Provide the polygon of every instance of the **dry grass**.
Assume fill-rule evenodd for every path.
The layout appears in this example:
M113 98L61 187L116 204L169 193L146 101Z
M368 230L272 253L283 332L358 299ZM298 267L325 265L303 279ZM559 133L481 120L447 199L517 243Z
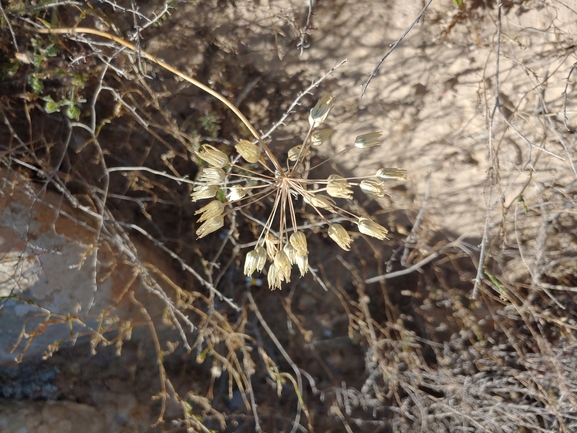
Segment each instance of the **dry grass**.
M93 254L98 263L130 264L143 291L128 286L116 298L118 310L129 304L134 314L104 328L92 326L91 317L73 316L83 335L88 335L96 352L113 343L120 349L134 327L148 330L146 339L157 359L158 388L150 395L155 414L150 431L188 431L507 432L569 432L577 430L577 377L575 371L576 182L573 101L573 35L567 24L576 13L565 3L532 1L511 4L471 2L425 11L422 33L439 27L432 48L453 44L469 28L473 46L491 51L474 82L476 100L464 100L457 82L447 83L446 92L454 91L459 105L477 107L473 115L456 128L431 128L424 154L448 143L481 174L459 192L442 190L436 174L453 175L454 166L433 157L432 174L413 169L409 186L392 191L392 205L360 197L343 206L345 210L388 227L390 240L383 243L357 233L349 251L340 250L320 228L328 219L295 199L288 222L278 232L282 243L291 231L308 230L309 274L286 283L282 291L270 292L263 276L247 280L243 274L245 255L276 220L266 221L278 202L264 198L247 210L230 208L222 231L198 240L194 214L201 206L189 198L196 186L201 145L207 142L228 156L239 139L257 135L264 153L273 155L282 169L288 150L303 141L303 125L322 88L331 91L339 81L316 69L322 79L310 86L305 75L272 72L274 79L252 77L255 52L240 52L261 36L275 49L275 60L300 53L288 43L293 36L303 50L315 25L331 18L321 3L312 21L298 22L302 11L273 5L270 9L243 2L218 6L211 14L203 4L174 7L171 3L151 2L137 11L129 1L97 4L55 3L32 7L13 1L4 6L0 43L4 83L0 95L0 158L6 172L3 191L19 190L38 202L49 203L45 192L57 193L65 204L55 209L94 233ZM469 231L454 233L438 228L445 211L464 221L470 206L482 202L480 219L468 219ZM176 54L187 41L175 41L169 30L173 24L200 36L190 42L197 52L188 64ZM402 75L393 84L410 86L424 78L412 65L413 57L396 64L382 63ZM547 25L533 28L523 21L525 11L540 10ZM394 141L402 127L391 104L387 139ZM36 332L72 319L50 312ZM299 164L319 165L324 155L300 153ZM353 177L351 161L336 159L332 168ZM344 100L345 109L330 114L348 125L351 100ZM419 197L403 212L389 210L403 204L402 194ZM242 109L236 114L214 96L225 95ZM204 94L196 84L207 83L219 94ZM198 22L182 20L190 10L198 10ZM408 155L405 159L417 168L424 157ZM145 42L168 64L143 51ZM423 125L431 125L436 113L421 117ZM170 64L186 71L177 80ZM170 265L143 256L147 250ZM391 150L391 161L399 162L399 150ZM153 308L149 297L160 300L161 308ZM167 323L178 335L164 331ZM49 355L61 347L48 347Z

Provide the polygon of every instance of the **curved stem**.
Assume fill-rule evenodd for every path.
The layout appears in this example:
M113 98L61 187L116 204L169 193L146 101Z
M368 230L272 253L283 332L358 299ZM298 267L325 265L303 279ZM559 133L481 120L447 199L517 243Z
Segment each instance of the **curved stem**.
M270 149L262 139L258 132L242 112L230 101L221 94L163 61L117 36L91 28L81 27L73 28L30 28L31 31L43 34L78 34L83 33L96 35L113 41L128 48L136 53L158 65L209 94L219 100L237 116L249 130L262 147L269 158L281 174L284 173L280 164L274 156Z

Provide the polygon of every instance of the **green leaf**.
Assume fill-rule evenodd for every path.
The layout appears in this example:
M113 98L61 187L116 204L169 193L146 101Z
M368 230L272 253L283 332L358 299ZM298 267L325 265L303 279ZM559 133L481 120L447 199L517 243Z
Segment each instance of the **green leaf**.
M52 24L45 20L41 18L37 18L39 22L40 21L43 24L48 28L52 28L53 27Z
M29 75L28 78L28 83L32 89L34 93L38 94L42 93L44 89L42 81L37 77L34 75Z
M46 113L50 114L56 112L60 110L60 103L55 102L51 96L49 95L48 95L42 98L45 102L46 102L44 108L46 112Z
M221 202L226 202L226 197L225 192L221 189L220 188L217 190L216 199L219 200Z
M58 51L54 44L50 44L44 51L45 56L52 57L58 55Z
M84 88L87 78L88 77L79 74L75 74L73 77L72 84L75 87Z
M32 64L36 67L34 68L38 68L40 67L42 62L44 59L44 55L36 53L32 55Z
M67 109L66 110L66 116L72 120L78 120L79 117L81 112L79 108L75 105L69 105Z

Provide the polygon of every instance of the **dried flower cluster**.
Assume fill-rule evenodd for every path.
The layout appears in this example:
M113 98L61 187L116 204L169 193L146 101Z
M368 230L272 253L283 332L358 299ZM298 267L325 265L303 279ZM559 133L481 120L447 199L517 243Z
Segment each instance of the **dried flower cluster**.
M335 199L353 199L352 187L357 186L370 197L383 197L386 193L385 182L389 180L406 180L407 174L405 170L397 168L382 168L373 177L349 179L334 174L325 179L308 179L309 169L306 163L312 149L325 143L333 133L333 129L320 129L333 107L334 97L327 95L321 98L311 110L308 118L310 126L303 143L289 150L286 162L283 166L262 140L255 143L243 139L234 147L240 156L231 161L226 153L208 144L203 144L196 154L205 167L201 169L197 184L192 193L192 201L214 199L196 212L200 226L195 233L201 238L223 227L225 213L270 198L273 203L272 211L265 222L254 249L247 254L244 267L244 275L251 276L256 271L262 271L268 262L267 278L270 289L280 288L282 283L290 281L292 266L296 265L302 276L309 270L307 239L303 231L299 229L295 212L296 202L301 199L311 207L328 226L328 236L341 248L348 251L352 240L347 230L340 224L330 222L328 216L336 215L357 225L359 232L382 240L386 238L387 230L371 219L357 216L337 205ZM351 148L367 149L381 144L381 132L371 132L357 137Z

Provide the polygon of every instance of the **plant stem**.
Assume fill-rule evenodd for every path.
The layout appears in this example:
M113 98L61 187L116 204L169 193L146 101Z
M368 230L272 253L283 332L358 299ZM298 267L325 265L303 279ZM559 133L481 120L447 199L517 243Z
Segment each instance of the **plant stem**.
M113 41L128 48L143 57L171 72L177 76L206 92L220 101L228 108L243 122L262 147L269 158L273 163L282 176L284 172L280 164L275 157L268 146L260 136L258 132L242 112L230 101L221 94L163 61L117 36L91 28L79 27L73 28L28 28L32 31L43 34L78 34L83 33L96 35Z

